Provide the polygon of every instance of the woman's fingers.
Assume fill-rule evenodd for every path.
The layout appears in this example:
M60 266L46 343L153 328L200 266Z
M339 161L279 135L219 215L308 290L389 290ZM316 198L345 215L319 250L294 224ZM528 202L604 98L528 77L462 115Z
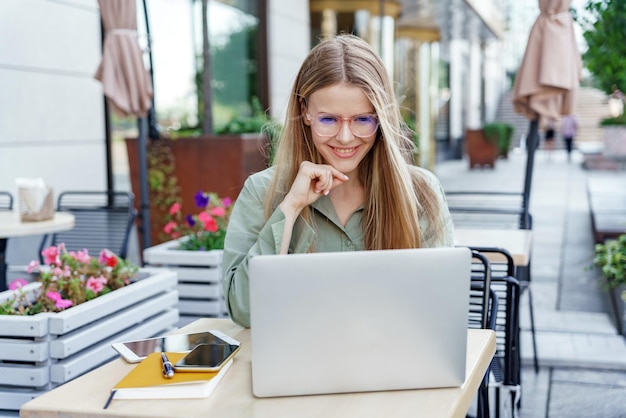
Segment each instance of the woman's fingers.
M318 199L321 194L326 195L334 188L346 181L348 177L331 166L316 164L306 161L301 164L297 177L292 185L290 192L302 206L308 205Z
M314 185L314 189L316 193L321 193L327 196L333 188L345 182L348 178L346 175L331 166L325 165L317 165L310 163L314 166L312 174L313 174L312 180L316 179L317 180Z

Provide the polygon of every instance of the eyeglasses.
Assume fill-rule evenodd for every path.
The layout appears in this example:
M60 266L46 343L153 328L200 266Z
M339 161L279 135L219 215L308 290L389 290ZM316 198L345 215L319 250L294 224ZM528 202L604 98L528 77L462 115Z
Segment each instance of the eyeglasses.
M366 114L349 117L342 117L337 115L327 114L318 114L313 117L307 113L306 115L316 133L320 136L325 137L335 136L340 130L344 121L348 121L350 130L354 136L362 138L370 136L375 133L378 127L378 119L376 115L370 114Z

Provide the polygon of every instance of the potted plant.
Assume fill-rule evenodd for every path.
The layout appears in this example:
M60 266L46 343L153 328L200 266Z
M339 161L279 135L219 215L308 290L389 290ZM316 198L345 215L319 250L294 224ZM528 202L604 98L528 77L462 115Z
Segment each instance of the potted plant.
M487 140L497 145L498 157L508 158L508 153L510 148L514 129L512 125L502 122L492 122L484 125L483 128L484 134Z
M498 148L496 143L487 139L484 129L467 129L465 137L465 146L469 161L469 168L472 169L476 166L486 166L491 168L495 168L495 164L498 154Z
M201 317L222 317L227 316L221 282L222 274L221 266L225 235L232 208L233 201L227 197L222 198L217 193L197 191L194 198L198 213L183 215L181 202L176 202L170 207L167 221L162 230L171 240L148 248L143 251L144 260L148 265L163 266L176 271L178 277L179 307L180 317L179 326L183 326Z
M595 244L595 251L594 264L601 268L602 275L605 281L607 290L610 296L610 301L616 320L616 324L620 334L626 335L626 232L616 238L607 240L602 244Z
M31 284L19 278L9 284L9 290L0 293L0 338L3 342L0 354L0 410L19 410L22 404L114 358L117 354L111 347L111 342L157 335L172 329L178 320L176 282L176 273L163 269L141 269L105 249L96 257L89 255L86 250L74 252L66 250L63 243L43 250L45 265L41 267L38 262L31 262L28 271L38 277Z
M603 145L604 143L603 153L606 157L613 158L622 159L626 157L626 115L622 113L623 114L617 116L603 119L600 123L603 129Z

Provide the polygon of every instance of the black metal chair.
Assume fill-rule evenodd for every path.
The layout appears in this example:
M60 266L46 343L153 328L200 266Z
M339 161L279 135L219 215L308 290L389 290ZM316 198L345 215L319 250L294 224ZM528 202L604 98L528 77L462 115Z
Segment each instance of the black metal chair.
M523 194L515 192L471 191L446 191L446 199L455 225L470 228L515 229L532 230L532 217L526 207L526 202Z
M66 191L59 195L57 203L57 210L72 213L75 217L75 226L71 230L44 236L41 243L39 252L41 260L41 251L48 245L56 245L63 242L66 248L73 251L87 249L91 255L97 255L103 249L109 249L122 258L127 258L129 236L137 214L134 204L134 194L127 192L92 191Z
M7 267L5 259L6 255L7 243L7 238L0 238L0 291L6 290L7 286L6 281L6 273ZM13 197L11 193L7 191L0 191L0 211L11 211L13 207Z
M472 250L472 262L469 305L468 320L468 328L491 329L495 331L495 323L498 306L498 301L497 294L491 289L490 284L491 271L488 259L482 254L476 251ZM489 418L489 380L490 370L488 369L478 390L476 416L478 418Z
M5 211L9 211L13 209L13 197L11 193L7 191L0 191L0 210Z
M532 230L532 216L528 209L528 201L523 193L511 192L477 191L447 191L446 196L453 221L455 227L483 229L513 229ZM536 344L536 337L532 296L530 285L531 279L531 267L530 262L525 266L516 266L515 276L519 282L522 293L528 291L529 310L535 372L539 372L539 365Z
M514 277L515 268L512 256L507 250L499 248L472 247L472 250L478 252L484 256L496 255L505 261L499 262L490 262L489 267L491 272L490 287L495 294L498 302L494 320L494 329L496 333L496 352L490 366L490 373L489 386L495 390L495 417L499 418L501 407L501 391L506 390L510 394L511 417L518 417L521 404L521 362L519 316L519 308L521 289L519 281Z

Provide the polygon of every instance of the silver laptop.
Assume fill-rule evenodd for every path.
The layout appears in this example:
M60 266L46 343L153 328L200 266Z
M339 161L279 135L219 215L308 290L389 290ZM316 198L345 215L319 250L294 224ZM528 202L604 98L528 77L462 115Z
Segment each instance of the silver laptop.
M258 397L266 397L461 386L465 379L471 254L468 248L451 248L391 250L256 256L249 262L253 394Z

